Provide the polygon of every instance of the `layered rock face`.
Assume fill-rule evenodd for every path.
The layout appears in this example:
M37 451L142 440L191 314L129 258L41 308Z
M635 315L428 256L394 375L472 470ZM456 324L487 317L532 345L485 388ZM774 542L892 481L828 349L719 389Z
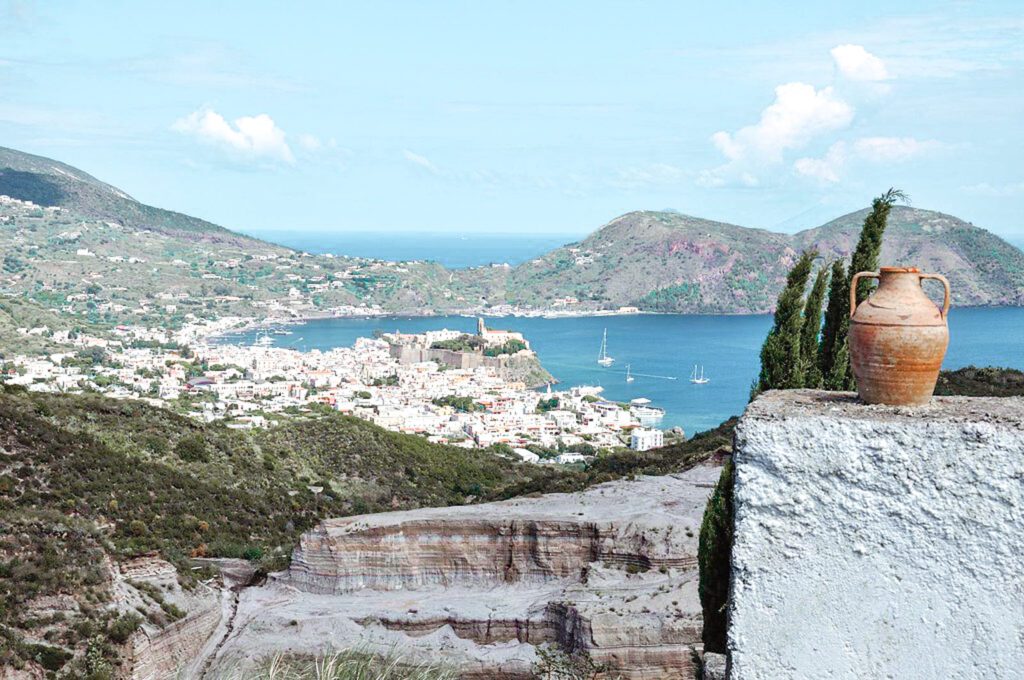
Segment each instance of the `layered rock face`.
M289 583L309 592L338 594L369 588L375 590L394 590L437 585L484 586L496 583L540 583L558 580L585 581L591 565L596 562L647 571L651 568L693 568L696 554L685 552L685 528L666 525L654 533L646 522L584 521L580 519L530 518L513 506L507 512L457 513L453 516L421 516L428 513L397 513L328 521L303 536L286 577Z
M127 647L128 675L133 680L158 680L162 678L176 677L206 644L222 619L219 588L201 584L188 593L179 586L177 571L173 565L155 556L143 556L120 562L113 572L114 593L119 608L126 611L142 611L156 608L158 602L152 593L157 593L160 600L174 605L185 613L181 619L157 626L147 619L130 639Z
M267 587L243 590L235 632L218 659L226 668L253 664L276 649L311 655L346 646L396 652L412 660L442 662L455 666L463 677L532 677L537 645L552 644L568 652L583 652L608 669L611 677L642 679L685 677L692 672L692 660L701 630L696 568L697 537L704 506L720 470L701 466L682 474L608 483L578 494L560 494L488 504L369 515L326 521L302 538L288 571L273 576Z

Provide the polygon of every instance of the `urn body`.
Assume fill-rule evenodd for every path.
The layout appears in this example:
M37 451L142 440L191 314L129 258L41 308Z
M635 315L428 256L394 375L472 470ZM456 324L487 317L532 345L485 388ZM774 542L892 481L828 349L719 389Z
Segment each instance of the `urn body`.
M948 343L947 319L950 301L949 283L942 275L922 273L914 268L882 267L879 272L861 272L855 275L851 283L851 313L849 340L851 362L860 398L868 404L923 405L931 399ZM936 279L943 283L945 290L944 304L941 310L923 292L922 281L926 279ZM859 305L855 304L858 279L867 277L878 278L879 287Z

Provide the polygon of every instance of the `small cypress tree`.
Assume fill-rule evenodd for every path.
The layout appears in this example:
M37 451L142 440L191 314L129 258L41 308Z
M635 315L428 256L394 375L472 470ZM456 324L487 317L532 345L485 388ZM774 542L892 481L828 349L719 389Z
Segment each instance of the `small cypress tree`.
M698 556L699 573L698 590L703 616L703 630L702 637L705 651L721 653L726 652L727 636L727 609L729 594L734 515L733 508L733 465L731 461L727 461L721 472L719 480L706 506L699 537Z
M803 387L816 388L820 387L822 383L822 376L818 363L818 341L822 326L822 308L829 276L829 268L823 267L818 271L804 308L800 342L801 368L803 375Z
M852 256L848 276L851 281L854 274L861 271L873 271L877 270L883 236L887 226L887 220L893 205L899 201L906 201L908 196L900 190L892 188L873 200L872 209L865 219L857 246ZM857 300L858 304L868 297L874 284L869 280L863 280L858 283Z
M801 387L803 383L800 346L802 325L803 297L814 259L817 255L816 251L811 250L803 252L788 274L786 285L779 297L776 308L773 326L761 349L761 371L752 397L762 391L773 389L788 389Z
M844 312L844 301L848 308L848 282L845 266L842 260L837 260L832 263L828 298L818 356L819 372L823 380L823 387L832 390L841 389L841 385L836 387L833 383L833 366L836 361L837 349L836 344L839 339L845 337L845 324L849 322L847 316Z
M908 197L900 190L891 188L872 201L872 209L865 218L858 242L851 259L850 269L846 272L845 286L834 295L830 292L828 316L838 317L834 335L828 339L828 354L822 353L821 371L827 389L838 390L849 390L855 387L854 379L849 362L848 338L850 305L849 301L850 287L854 274L863 271L874 271L877 267L887 220L893 205L899 201L906 201ZM869 280L862 280L858 283L857 298L858 304L868 297L874 284Z

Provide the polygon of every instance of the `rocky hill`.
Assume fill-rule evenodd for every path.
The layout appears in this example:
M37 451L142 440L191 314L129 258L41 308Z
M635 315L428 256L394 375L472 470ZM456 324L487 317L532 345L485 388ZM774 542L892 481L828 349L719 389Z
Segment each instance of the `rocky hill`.
M923 271L943 273L950 281L955 305L1024 305L1024 252L988 231L944 213L896 205L891 213L883 244L881 263L888 266L915 266ZM868 210L864 209L838 218L820 227L801 232L792 237L797 248L815 247L828 259L848 255L855 246L860 229Z
M186 232L202 238L237 240L247 238L209 222L190 216L140 203L124 192L74 167L54 160L0 146L0 194L46 207L60 206L86 218L108 221L129 227L174 233Z
M695 218L670 212L635 212L619 217L578 243L562 247L512 270L508 286L508 299L515 304L545 306L560 298L576 298L578 307L612 308L633 305L648 311L694 313L745 313L770 311L796 254L807 247L815 247L823 254L823 262L849 255L856 243L866 210L848 214L820 227L789 235ZM986 230L939 212L897 206L892 210L881 261L887 265L904 265L947 274L952 284L955 305L1024 305L1024 253Z

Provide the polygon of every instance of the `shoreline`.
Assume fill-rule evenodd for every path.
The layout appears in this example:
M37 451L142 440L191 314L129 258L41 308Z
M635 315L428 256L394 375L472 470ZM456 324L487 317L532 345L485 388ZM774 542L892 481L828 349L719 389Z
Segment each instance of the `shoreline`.
M562 311L558 310L530 310L504 313L455 311L445 312L384 312L377 314L348 314L322 313L307 314L286 319L266 318L261 320L254 318L229 330L201 336L198 340L205 341L218 338L233 333L241 333L257 329L281 326L299 326L311 321L334 319L396 319L403 318L414 319L455 317L495 319L504 318L543 318L548 319L571 318L589 318L619 316L767 316L772 312L735 312L707 313L661 312L641 310L622 312L615 310Z

